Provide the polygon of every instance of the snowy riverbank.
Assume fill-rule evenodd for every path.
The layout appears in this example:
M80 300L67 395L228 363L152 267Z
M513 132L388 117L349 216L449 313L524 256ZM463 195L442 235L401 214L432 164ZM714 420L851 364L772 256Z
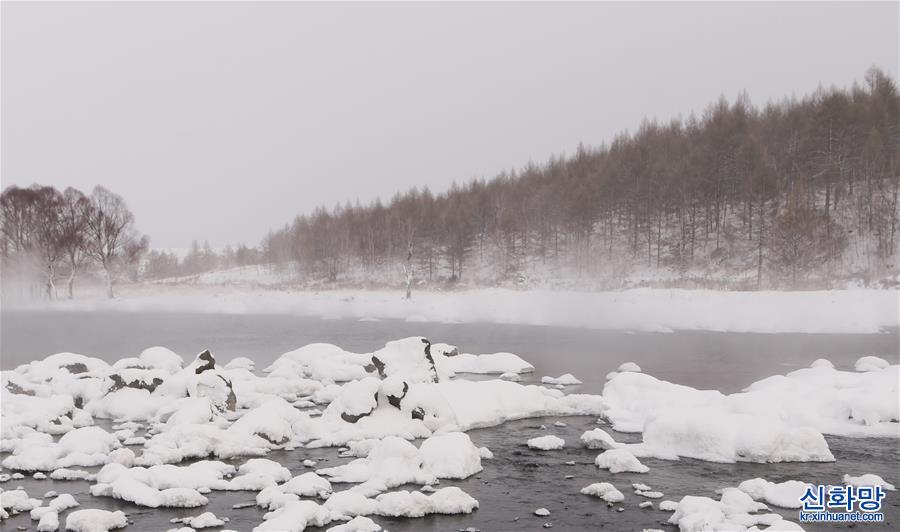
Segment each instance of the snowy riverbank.
M454 346L412 337L390 342L372 353L354 353L332 344L310 344L283 354L270 366L259 369L250 357L218 362L208 350L191 360L161 346L109 363L90 356L62 352L0 373L3 424L0 433L0 518L24 524L26 515L42 530L56 530L63 521L68 530L99 532L125 527L146 531L156 512L184 510L173 523L187 524L190 530L242 520L245 529L293 532L331 525L330 530L382 530L375 519L418 518L431 514L460 515L493 510L456 485L519 453L519 448L478 446L467 432L480 427L495 427L515 420L550 417L554 423L533 428L519 447L557 455L556 474L580 471L595 480L577 492L602 499L611 512L596 522L618 520L625 509L650 509L655 501L681 531L718 530L800 530L782 511L799 508L802 494L814 484L806 479L771 482L757 475L767 464L834 463L837 459L824 435L896 439L898 434L898 366L874 356L860 357L852 371L837 370L829 360L817 359L809 367L757 381L739 393L727 395L660 380L628 361L609 374L602 395L578 393L576 376L542 377L543 386L516 382L535 368L513 353L465 354ZM711 463L752 464L718 488L717 499L702 495L662 492L651 469L665 471L685 457ZM893 479L854 469L827 482L894 490ZM589 417L597 422L576 439L559 437L574 417ZM250 502L208 510L229 492L243 492ZM580 463L565 459L572 448L596 455L592 462ZM548 529L560 508L532 510ZM104 510L112 499L122 503L114 511ZM643 514L642 526L654 522L653 514ZM314 461L312 452L330 449Z
M791 292L775 291L748 292L666 289L639 289L605 292L590 292L492 289L446 292L414 292L412 301L403 300L401 292L358 290L304 292L165 285L122 286L118 300L106 300L99 296L66 301L30 304L26 308L70 310L161 311L238 314L286 314L362 320L395 319L417 322L478 322L663 332L674 330L700 330L771 333L790 332L813 333L873 333L900 324L900 292L891 290L846 290Z

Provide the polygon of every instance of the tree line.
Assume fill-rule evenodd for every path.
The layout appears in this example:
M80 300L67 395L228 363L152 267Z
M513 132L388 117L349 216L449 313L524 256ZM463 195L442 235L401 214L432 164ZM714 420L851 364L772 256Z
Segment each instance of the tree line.
M866 278L896 271L898 192L900 188L900 102L895 81L875 67L849 89L821 88L811 95L756 107L745 93L731 103L720 97L701 114L662 123L646 119L634 133L625 132L596 149L580 146L573 155L453 186L443 194L417 188L384 202L320 208L267 235L260 246L264 262L295 265L300 279L326 281L366 279L410 280L411 271L419 282L460 282L498 284L526 279L531 271L548 275L614 279L626 270L668 271L682 279L718 268L734 273L743 287L796 286L811 278L832 279L849 274Z
M122 197L100 186L95 187L89 196L71 186L62 192L51 186L35 185L27 188L9 186L0 195L0 251L5 279L21 278L30 279L36 271L42 282L46 297L53 299L57 294L57 280L66 279L68 297L73 298L75 279L90 270L97 270L104 276L108 298L114 296L114 281L123 274L135 282L139 277L141 259L149 247L149 238L136 230L133 215Z
M173 251L163 250L152 250L146 255L143 271L144 277L150 280L185 277L200 274L205 272L260 264L262 260L260 251L255 247L251 247L241 244L236 247L229 245L220 250L214 250L206 240L202 245L195 239L190 249L183 257Z

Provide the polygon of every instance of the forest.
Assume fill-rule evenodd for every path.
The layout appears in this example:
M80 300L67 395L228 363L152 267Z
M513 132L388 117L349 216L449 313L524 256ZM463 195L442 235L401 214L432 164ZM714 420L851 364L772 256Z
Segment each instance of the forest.
M748 289L834 288L849 285L897 287L898 195L900 188L900 97L895 80L873 67L851 88L822 88L811 94L755 107L746 93L731 102L721 97L701 113L663 123L648 120L599 147L578 146L574 154L452 186L440 194L421 187L394 195L390 201L319 208L270 233L256 247L238 246L216 250L196 242L186 255L149 248L149 238L138 232L124 199L98 185L89 196L71 187L62 192L50 186L7 187L0 197L0 250L5 281L23 272L37 272L44 296L55 297L59 280L65 280L69 297L79 274L103 278L110 298L115 280L195 282L206 272L255 266L244 280L253 284L260 271L276 272L279 285L312 288L344 286L435 288L491 286L605 289L635 286L667 286Z
M45 298L52 299L58 297L57 282L65 278L67 298L73 298L75 281L79 277L99 272L105 281L107 297L114 297L114 280L123 277L133 282L139 281L142 259L149 247L149 238L136 230L133 215L122 197L101 186L96 186L89 196L71 186L62 192L51 186L36 185L26 188L11 186L6 188L0 196L0 249L4 296L11 290L33 291L37 285ZM34 297L34 292L24 295Z
M626 278L647 279L657 284L750 288L827 287L844 280L867 284L896 276L898 189L900 185L900 102L895 81L875 67L858 83L848 89L821 88L812 94L755 107L745 93L731 103L722 97L701 113L663 123L645 120L635 132L623 132L607 144L594 148L579 146L573 154L453 187L439 195L417 187L386 202L320 208L267 235L260 247L263 262L286 266L300 283L386 283L493 285L584 285L617 288Z

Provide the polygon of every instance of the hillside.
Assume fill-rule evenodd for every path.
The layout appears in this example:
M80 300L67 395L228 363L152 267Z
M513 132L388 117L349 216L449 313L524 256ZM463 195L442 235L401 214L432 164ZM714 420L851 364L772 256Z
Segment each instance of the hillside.
M412 284L479 286L538 286L611 288L646 284L738 288L822 288L852 284L892 286L896 279L898 189L900 185L900 103L895 82L874 68L866 76L864 84L845 89L822 89L806 97L755 107L745 95L730 103L721 98L701 115L664 124L646 121L633 133L624 133L607 145L594 148L579 146L575 154L452 188L441 195L414 189L385 203L341 206L304 215L264 239L260 251L261 263L292 265L295 285L395 285L405 283L409 271Z

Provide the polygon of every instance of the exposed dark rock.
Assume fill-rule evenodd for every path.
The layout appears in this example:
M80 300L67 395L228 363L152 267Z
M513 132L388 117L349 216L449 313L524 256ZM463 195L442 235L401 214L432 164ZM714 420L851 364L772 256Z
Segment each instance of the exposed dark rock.
M113 374L109 376L113 383L107 393L111 393L126 387L138 389L144 389L152 393L163 381L161 378L155 377L149 382L139 379L127 382L125 382L121 376L117 374Z
M27 390L23 388L19 385L11 381L9 381L6 386L7 390L14 394L19 394L23 395L34 396L35 392L32 390Z
M215 362L214 358L209 350L205 350L199 356L198 354L197 360L204 362L204 364L202 364L195 369L195 373L199 374L207 370L211 370L215 368Z
M378 357L373 355L372 358L372 364L377 370L381 378L385 378L386 376L385 371L384 373L385 368L385 364Z
M236 410L236 396L233 390L233 387L231 382L223 376L219 374L219 376L226 384L228 388L228 396L226 400L226 409L232 412Z
M398 397L391 395L387 395L388 402L393 406L399 409L401 408L401 400L405 397L409 387L408 383L404 382L403 385L403 390L402 395Z
M439 382L439 377L438 377L435 365L434 360L431 353L431 343L427 338L422 338L422 341L425 345L425 356L430 364L430 372L433 382Z
M62 366L61 367L66 369L69 373L74 374L87 373L88 369L85 364L80 362L74 363Z
M345 421L349 423L355 423L364 417L371 415L375 408L374 406L370 411L360 414L355 415L346 413L346 412L341 413L341 418Z
M425 416L425 414L424 410L420 407L415 407L411 412L411 417L414 419L423 420Z
M290 438L286 436L280 440L274 440L265 434L261 432L256 432L255 435L260 437L265 440L274 445L282 445L288 442Z

